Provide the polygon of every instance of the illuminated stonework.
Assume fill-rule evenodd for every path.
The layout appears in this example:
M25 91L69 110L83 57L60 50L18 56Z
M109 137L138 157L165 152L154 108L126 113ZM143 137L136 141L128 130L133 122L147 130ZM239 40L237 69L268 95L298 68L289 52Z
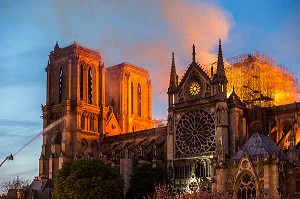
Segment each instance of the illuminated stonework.
M57 43L52 51L50 52L48 64L46 68L47 76L47 91L46 104L42 106L44 128L62 117L66 117L66 121L54 128L48 133L43 135L43 141L42 152L40 157L39 174L40 177L53 178L61 167L64 162L68 162L74 159L84 157L90 158L99 156L100 150L100 139L104 137L135 131L153 128L152 113L152 85L148 71L142 68L128 63L124 63L107 68L104 65L99 51L88 49L76 43L61 49Z
M98 158L107 164L119 169L125 183L125 192L128 188L132 169L135 165L146 162L156 167L162 167L167 170L175 192L191 190L195 184L201 182L202 187L208 190L226 192L240 198L255 196L257 198L270 198L273 194L300 198L300 171L299 167L300 127L300 103L295 103L272 107L250 108L241 102L245 94L255 93L262 100L265 94L261 95L255 87L259 81L253 80L260 75L261 80L266 73L254 70L250 67L245 67L251 76L253 84L242 88L251 91L240 94L233 91L229 97L226 95L227 81L234 77L226 74L223 66L221 46L219 46L218 64L217 71L209 76L195 60L195 47L193 47L193 61L179 83L173 54L172 66L168 91L168 114L167 127L154 128L141 131L137 130L149 128L152 124L151 83L148 72L142 68L126 63L107 68L103 64L99 52L82 47L76 44L61 49L57 44L49 57L49 63L46 68L47 76L47 97L46 105L42 106L44 127L66 115L66 120L55 128L49 133L43 135L42 152L40 158L40 177L52 179L63 163L78 159L85 159ZM237 72L234 80L239 81L245 80L239 77ZM251 104L259 105L253 102L257 99L254 95ZM262 82L263 87L268 85Z
M111 109L116 118L114 122L115 124L120 126L121 131L114 130L109 127L104 131L108 136L117 135L121 133L125 133L138 131L153 128L155 123L152 120L152 83L148 71L142 68L126 62L107 68L106 79L106 103Z
M214 151L215 145L215 130L214 119L210 114L203 110L197 109L199 110L192 110L185 113L179 120L176 124L176 142L175 147L176 153L176 157L187 157L201 155L206 154L211 151Z

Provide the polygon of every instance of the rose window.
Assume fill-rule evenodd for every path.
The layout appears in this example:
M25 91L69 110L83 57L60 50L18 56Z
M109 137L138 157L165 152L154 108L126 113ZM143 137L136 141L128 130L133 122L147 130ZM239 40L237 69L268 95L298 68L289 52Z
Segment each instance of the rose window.
M214 151L215 147L215 129L214 120L212 116L207 112L203 110L193 110L185 113L176 123L176 141L175 143L176 157L185 157L208 154L206 153L208 152Z

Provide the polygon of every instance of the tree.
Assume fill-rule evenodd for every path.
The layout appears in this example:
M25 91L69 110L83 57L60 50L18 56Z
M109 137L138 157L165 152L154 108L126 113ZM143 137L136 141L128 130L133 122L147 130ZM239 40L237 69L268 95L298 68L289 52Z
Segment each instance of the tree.
M163 184L164 183L169 184L168 175L168 174L166 170L161 168L152 168L152 164L143 164L134 168L131 176L129 189L126 198L131 199L137 199L144 198L149 196L151 197L155 191L155 186L159 184Z
M123 198L123 188L124 184L122 179L118 171L110 167L99 160L92 160L88 161L84 160L77 160L70 163L64 163L61 169L55 177L54 182L54 186L53 199L80 199L84 198L95 199L101 198L102 199L116 199Z
M22 189L27 187L28 185L29 187L29 180L24 178L19 178L18 174L17 177L10 181L4 182L1 184L1 189L2 191L0 192L8 194L8 190L13 189Z

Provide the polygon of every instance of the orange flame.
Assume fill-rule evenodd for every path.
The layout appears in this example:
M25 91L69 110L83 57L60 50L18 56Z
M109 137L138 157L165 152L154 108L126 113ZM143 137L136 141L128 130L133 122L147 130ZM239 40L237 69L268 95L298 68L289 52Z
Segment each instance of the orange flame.
M228 79L228 93L231 93L233 89L233 85L236 93L246 105L256 105L266 107L281 105L296 102L299 98L299 93L297 80L293 71L290 70L286 67L281 65L277 65L273 59L265 55L260 55L258 52L255 56L250 54L240 57L240 59L235 59L233 64L226 67L226 75Z

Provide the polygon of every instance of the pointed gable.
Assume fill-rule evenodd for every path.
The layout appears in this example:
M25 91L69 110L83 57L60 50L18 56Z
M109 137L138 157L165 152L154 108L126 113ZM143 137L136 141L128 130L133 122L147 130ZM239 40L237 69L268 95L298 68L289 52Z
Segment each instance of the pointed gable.
M107 123L105 130L105 132L108 136L117 135L121 134L122 132L122 130L118 122L118 121L113 112L112 111L108 118Z
M177 90L177 99L179 99L179 102L187 101L196 99L200 98L204 98L210 96L210 83L211 79L210 78L200 64L196 62L195 57L195 47L193 44L193 60L192 62L185 73L176 90Z

